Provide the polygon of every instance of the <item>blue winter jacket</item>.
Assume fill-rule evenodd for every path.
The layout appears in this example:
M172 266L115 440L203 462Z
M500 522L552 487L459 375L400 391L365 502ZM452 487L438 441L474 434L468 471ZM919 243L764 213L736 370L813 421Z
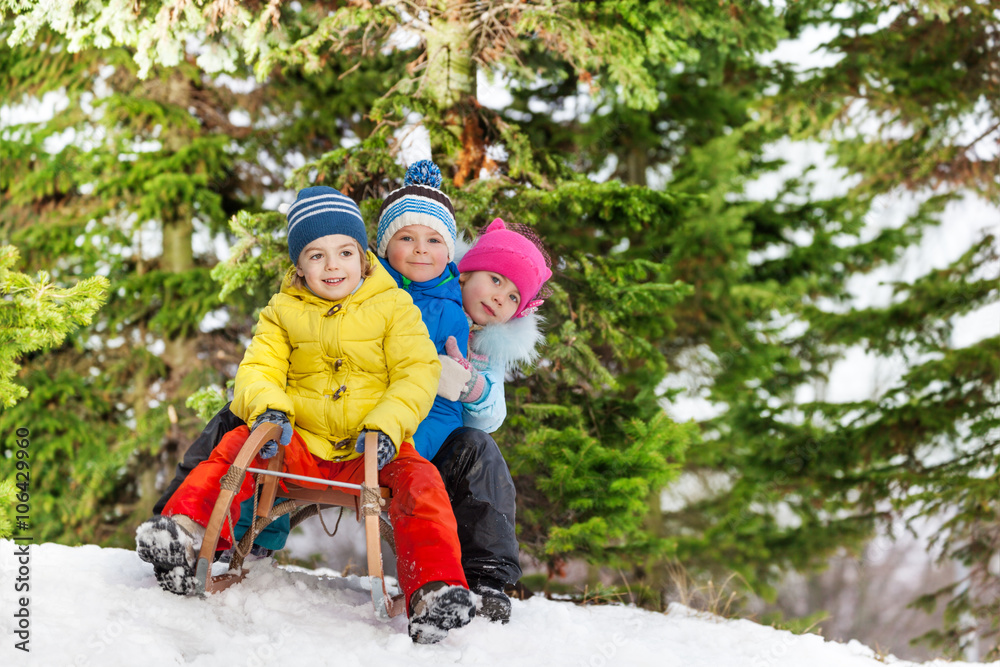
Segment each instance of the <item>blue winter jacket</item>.
M463 355L467 357L469 334L468 321L462 307L462 300L457 265L452 261L441 275L432 281L418 282L410 281L389 265L385 258L379 258L383 266L396 281L397 285L408 292L421 312L424 323L439 354L446 354L445 344L449 336L454 336ZM413 437L414 448L428 461L433 458L452 431L463 426L463 404L437 396L428 416L420 425Z

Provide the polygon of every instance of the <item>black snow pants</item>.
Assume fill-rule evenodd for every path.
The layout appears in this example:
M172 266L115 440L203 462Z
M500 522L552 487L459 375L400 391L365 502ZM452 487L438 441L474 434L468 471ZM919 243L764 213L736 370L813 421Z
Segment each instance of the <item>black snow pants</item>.
M463 568L470 587L480 584L501 590L505 584L515 584L521 575L515 527L515 490L509 470L496 442L490 435L477 429L463 427L452 432L432 460L442 476L457 521ZM228 403L209 423L187 451L178 466L174 478L154 507L154 514L160 514L170 498L194 467L207 458L226 433L245 424L231 411Z
M509 470L497 444L490 435L478 429L463 427L452 432L432 460L442 476L458 525L458 535L462 552L462 565L470 587L475 588L479 584L502 591L505 584L515 584L521 575L518 557L518 544L515 532L515 489Z

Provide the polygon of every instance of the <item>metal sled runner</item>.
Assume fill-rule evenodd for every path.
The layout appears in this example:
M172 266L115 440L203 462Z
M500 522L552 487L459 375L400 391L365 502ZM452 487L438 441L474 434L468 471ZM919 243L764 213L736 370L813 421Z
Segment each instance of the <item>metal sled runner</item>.
M377 434L366 434L364 458L364 481L361 485L303 477L282 472L283 448L278 446L278 453L270 459L266 470L248 467L266 442L280 438L281 427L273 424L262 424L250 435L227 472L220 480L221 491L211 514L197 562L196 575L199 593L209 593L221 590L242 580L247 573L241 566L254 540L272 520L290 513L293 527L327 506L354 507L358 519L364 521L366 538L368 575L370 579L372 600L377 617L386 619L405 612L405 603L402 594L390 598L385 586L380 537L393 546L391 526L381 517L381 510L392 500L389 489L378 486L377 453ZM211 569L224 521L231 523L230 506L248 471L255 474L258 488L255 497L259 494L250 528L235 547L229 570L224 574L212 576ZM327 485L325 489L307 488L294 483L295 479ZM279 493L285 500L275 506L279 479L284 480L284 489Z

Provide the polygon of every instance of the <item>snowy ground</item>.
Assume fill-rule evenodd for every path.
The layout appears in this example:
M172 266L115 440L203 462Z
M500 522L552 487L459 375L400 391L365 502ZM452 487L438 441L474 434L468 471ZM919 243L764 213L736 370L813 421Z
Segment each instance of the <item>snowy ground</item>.
M163 665L271 665L280 663L307 665L436 667L449 664L558 667L563 665L600 667L604 665L712 667L875 667L882 664L915 665L889 657L880 662L872 650L856 642L837 644L815 635L798 636L743 620L729 621L696 613L675 604L666 615L621 606L582 607L540 598L514 602L512 623L502 627L478 618L437 645L419 646L409 641L403 617L384 623L375 619L363 578L343 577L331 571L273 567L270 560L255 563L245 582L205 599L176 597L159 590L149 567L131 551L46 544L29 547L25 576L15 542L1 540L0 547L2 642L1 665L152 667ZM14 592L18 577L28 584L29 654L15 648L23 592ZM935 661L924 665L970 665Z

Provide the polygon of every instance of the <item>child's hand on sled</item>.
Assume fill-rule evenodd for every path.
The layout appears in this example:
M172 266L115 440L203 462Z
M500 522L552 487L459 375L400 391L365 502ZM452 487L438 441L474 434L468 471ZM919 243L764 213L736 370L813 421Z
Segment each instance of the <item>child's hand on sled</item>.
M268 409L257 418L251 430L251 432L259 427L262 423L269 423L279 425L282 430L279 438L281 446L287 446L290 442L293 430L287 415L283 412L278 410ZM269 459L276 455L279 442L272 439L263 446L259 453L261 459Z
M485 375L481 374L462 354L457 344L456 338L450 335L445 344L447 355L438 355L442 365L442 371L438 389L438 395L448 400L459 401L465 403L477 403L489 390L489 382Z
M396 449L390 437L381 431L373 431L377 436L378 441L377 458L377 464L378 470L382 470L384 466L394 459L397 453ZM355 450L359 453L364 453L365 449L365 438L369 430L364 428L359 434L355 446Z

